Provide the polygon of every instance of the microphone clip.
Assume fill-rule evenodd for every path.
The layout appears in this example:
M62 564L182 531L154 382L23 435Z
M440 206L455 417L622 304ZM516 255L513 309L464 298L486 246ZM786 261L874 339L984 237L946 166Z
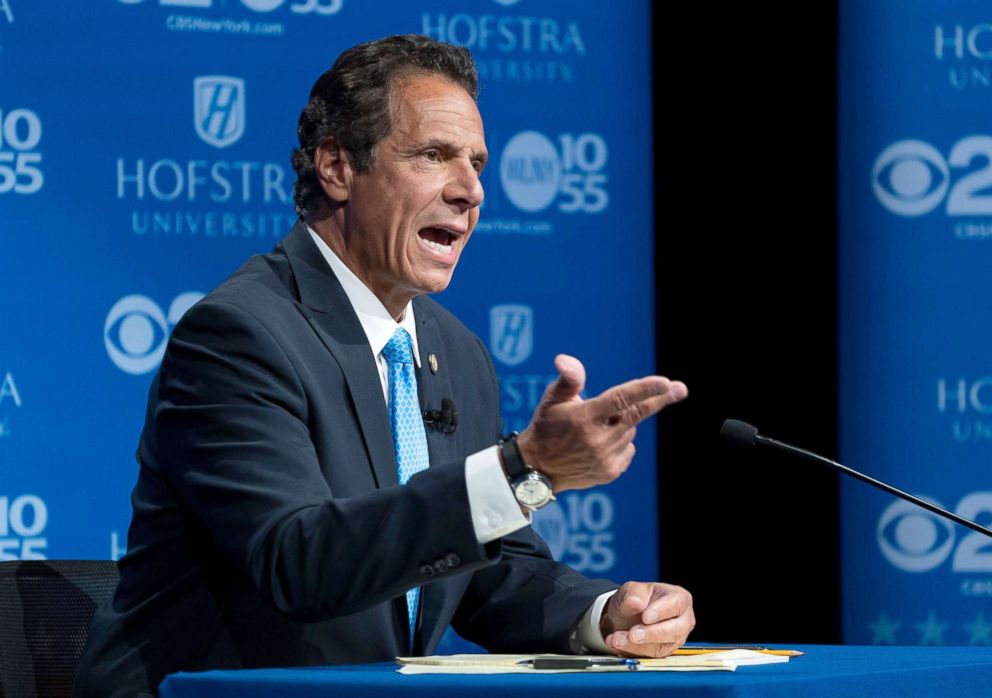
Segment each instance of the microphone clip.
M441 409L437 410L424 410L422 413L425 425L432 427L441 434L450 435L456 431L458 422L458 413L455 408L453 400L449 398L443 398L441 404Z

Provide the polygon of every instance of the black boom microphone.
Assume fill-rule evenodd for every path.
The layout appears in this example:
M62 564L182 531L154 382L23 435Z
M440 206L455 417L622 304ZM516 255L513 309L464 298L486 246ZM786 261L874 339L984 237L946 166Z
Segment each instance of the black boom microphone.
M934 504L817 454L761 435L755 427L739 420L728 419L723 422L720 432L721 437L732 444L740 446L767 446L798 455L873 486L919 506L938 515L991 537L992 530L948 511Z

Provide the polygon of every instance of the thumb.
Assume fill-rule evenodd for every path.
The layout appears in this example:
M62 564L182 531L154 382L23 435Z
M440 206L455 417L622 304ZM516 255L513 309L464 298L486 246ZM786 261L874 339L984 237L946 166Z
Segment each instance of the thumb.
M559 373L559 377L546 389L543 402L563 402L575 399L580 394L584 387L586 378L584 366L577 358L563 354L558 354L555 359L555 366Z

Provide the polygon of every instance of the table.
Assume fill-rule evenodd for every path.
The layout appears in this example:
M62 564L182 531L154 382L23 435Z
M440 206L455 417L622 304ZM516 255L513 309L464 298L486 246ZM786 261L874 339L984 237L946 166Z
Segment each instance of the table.
M808 653L785 664L741 667L735 672L682 672L464 676L460 675L399 675L392 663L351 666L179 673L165 679L160 690L162 698L280 698L376 698L380 696L426 697L523 696L531 694L544 698L625 695L655 695L695 697L774 698L779 697L826 698L869 696L925 696L929 698L988 698L992 693L992 647L882 647L809 645L792 647Z

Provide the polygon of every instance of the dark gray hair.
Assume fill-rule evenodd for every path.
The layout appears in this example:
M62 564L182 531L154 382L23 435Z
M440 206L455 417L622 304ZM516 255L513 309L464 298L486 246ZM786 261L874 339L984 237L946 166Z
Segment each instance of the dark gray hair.
M356 171L367 172L374 166L376 145L391 132L393 125L391 102L391 92L398 79L420 74L438 75L462 87L477 101L478 97L478 75L475 63L468 50L418 35L398 35L360 44L341 53L330 70L321 75L312 88L308 103L301 113L297 130L300 146L293 151L291 161L297 176L294 191L296 212L304 217L316 209L322 193L316 174L314 154L321 142L332 136L349 153Z

